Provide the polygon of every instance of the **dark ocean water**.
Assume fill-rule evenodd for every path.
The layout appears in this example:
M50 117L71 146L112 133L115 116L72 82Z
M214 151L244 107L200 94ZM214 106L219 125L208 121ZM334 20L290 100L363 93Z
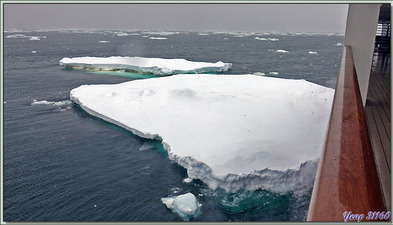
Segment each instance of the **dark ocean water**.
M96 56L133 56L167 58L181 58L193 61L212 62L222 61L234 64L226 74L243 74L260 72L270 76L307 80L328 87L334 88L341 58L342 47L335 44L343 42L343 36L327 35L300 35L264 34L244 35L225 33L211 33L205 36L194 33L177 33L166 36L161 33L128 32L142 35L117 36L115 32L82 32L49 31L43 32L4 32L4 104L4 138L3 142L4 164L4 221L182 221L180 217L167 209L160 199L164 197L192 192L202 204L201 215L190 220L195 221L301 221L305 219L313 186L301 193L288 192L279 194L266 190L248 191L244 190L236 193L226 193L220 189L213 191L197 179L189 183L182 182L187 176L186 170L170 160L160 143L140 138L123 129L91 116L69 101L70 90L84 84L113 84L146 77L137 74L117 73L94 73L78 70L65 69L59 66L59 60L65 57ZM258 41L254 37L275 38L279 41ZM153 148L143 151L138 149L148 142ZM143 36L168 38L163 40L154 40ZM55 104L31 104L45 100ZM29 40L28 36L39 36L41 40ZM277 53L280 48L289 53ZM278 75L268 75L276 71ZM9 36L19 34L25 36Z

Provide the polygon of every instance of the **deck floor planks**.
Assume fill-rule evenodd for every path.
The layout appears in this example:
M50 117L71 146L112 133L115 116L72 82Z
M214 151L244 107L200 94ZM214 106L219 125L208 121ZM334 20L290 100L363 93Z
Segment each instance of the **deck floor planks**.
M382 192L384 194L384 198L385 204L388 210L392 209L391 208L391 201L390 203L391 196L390 189L391 191L390 173L391 175L387 162L385 154L383 154L383 151L382 144L378 136L378 133L376 125L374 121L374 116L373 118L372 112L370 108L366 108L366 115L368 124L370 124L369 128L370 136L372 144L372 148L374 149L374 153L376 162L378 171L378 173L380 177Z
M386 108L386 101L384 101L383 97L383 93L381 93L376 89L379 87L372 83L374 83L374 82L370 82L369 99L369 100L373 102L372 108L375 109L375 114L376 112L382 121L381 128L382 129L383 127L390 144L391 137L390 122L390 108ZM370 102L368 106L372 105L371 104Z
M384 196L385 203L388 210L391 210L391 90L390 59L384 71L379 60L377 63L377 67L373 68L371 73L365 111L367 121L371 140L381 184L381 186Z

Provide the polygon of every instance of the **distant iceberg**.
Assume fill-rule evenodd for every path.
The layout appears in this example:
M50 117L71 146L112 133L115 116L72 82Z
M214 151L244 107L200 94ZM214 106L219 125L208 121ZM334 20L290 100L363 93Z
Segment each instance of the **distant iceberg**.
M230 63L225 63L220 61L215 63L203 62L195 62L182 59L145 58L141 57L127 57L113 56L108 58L100 57L86 57L64 58L59 61L60 65L67 67L91 70L106 71L116 71L121 70L135 72L144 74L163 75L169 75L183 73L210 73L226 71L233 65Z
M280 192L311 186L316 172L316 160L320 155L329 118L334 90L302 80L283 79L251 75L200 75L196 76L183 75L143 80L138 80L112 85L83 85L70 91L70 98L90 114L122 127L141 137L160 140L167 151L170 159L187 169L189 178L202 180L213 189L219 187L231 192L241 189L255 190L260 188Z

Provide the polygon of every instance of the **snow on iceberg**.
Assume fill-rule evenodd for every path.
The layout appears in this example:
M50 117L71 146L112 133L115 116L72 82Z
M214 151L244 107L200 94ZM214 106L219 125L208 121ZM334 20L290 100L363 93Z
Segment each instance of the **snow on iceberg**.
M83 85L70 91L71 99L89 113L100 118L129 130L140 137L161 140L170 159L187 169L188 176L192 179L200 179L213 189L220 187L232 192L241 189L255 190L261 188L281 192L304 184L312 185L316 170L315 164L304 162L317 159L321 152L329 118L334 90L302 80L283 79L250 75L202 75L196 76L182 75L133 81L112 85Z
M225 63L220 61L215 63L189 61L184 59L172 59L154 58L132 57L127 57L114 56L110 57L85 57L65 58L61 59L59 63L65 67L78 68L93 70L106 70L110 71L123 70L147 74L162 75L169 75L183 73L207 73L227 71L232 65L231 63Z
M178 214L184 221L188 221L193 217L200 215L200 209L201 205L197 200L195 196L191 193L181 195L172 197L161 198L162 203L164 203L167 207L169 209Z

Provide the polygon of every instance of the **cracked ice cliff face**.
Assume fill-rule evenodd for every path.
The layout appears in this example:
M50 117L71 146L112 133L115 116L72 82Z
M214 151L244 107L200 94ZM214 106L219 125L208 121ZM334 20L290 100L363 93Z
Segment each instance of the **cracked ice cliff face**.
M201 179L212 188L221 187L229 191L245 188L250 189L265 188L278 191L286 191L294 183L311 182L315 175L316 167L316 159L320 156L330 113L334 90L302 80L294 80L245 75L200 75L196 76L186 75L174 75L176 76L143 80L138 80L112 85L84 85L70 91L71 99L91 114L123 127L142 137L162 140L170 158L186 168L190 178Z

